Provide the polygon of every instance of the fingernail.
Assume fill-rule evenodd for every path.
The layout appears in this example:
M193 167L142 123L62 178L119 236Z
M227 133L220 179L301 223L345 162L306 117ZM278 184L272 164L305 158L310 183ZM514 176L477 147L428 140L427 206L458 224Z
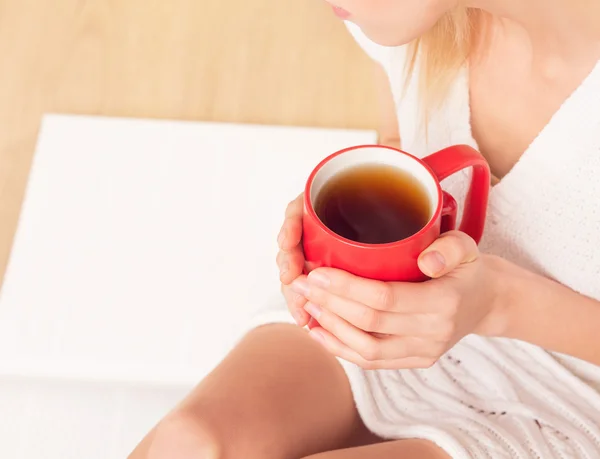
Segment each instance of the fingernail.
M285 228L281 228L280 232L277 239L278 245L281 247L285 241L287 236L287 232Z
M309 332L309 336L316 341L323 345L325 345L325 338L323 334L320 331L316 330L312 330Z
M440 273L445 269L446 265L446 261L442 254L436 251L433 251L426 254L422 257L420 265L424 273L429 276L432 277Z
M309 282L321 288L325 289L329 287L330 283L330 281L328 277L321 273L317 271L316 271L309 273L308 280Z
M304 280L297 280L293 282L291 286L293 291L305 297L307 296L309 291L309 287L308 283Z
M284 276L289 270L289 262L283 262L280 268L280 277Z
M314 319L319 320L320 317L322 313L322 308L319 306L315 304L308 302L304 307L305 311L307 311Z

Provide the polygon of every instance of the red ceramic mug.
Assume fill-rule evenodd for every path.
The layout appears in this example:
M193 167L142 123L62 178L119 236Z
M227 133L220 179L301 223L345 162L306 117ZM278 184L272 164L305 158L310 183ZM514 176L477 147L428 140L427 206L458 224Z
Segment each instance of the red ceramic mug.
M476 242L480 241L484 229L490 184L490 170L488 164L481 154L472 148L464 145L453 146L433 154L423 159L419 159L405 152L389 147L373 145L366 145L349 148L338 152L325 159L314 169L307 182L304 196L303 245L307 267L330 267L344 270L361 277L385 281L397 281L416 282L428 279L419 269L417 262L419 255L444 232L456 229L457 205L453 196L441 190L440 181L465 168L473 168L472 181L466 199L460 230L471 236ZM390 165L409 173L421 183L429 198L431 213L428 223L417 233L400 241L384 244L366 244L353 241L338 235L325 226L317 216L313 206L321 189L337 173L349 167L376 163Z

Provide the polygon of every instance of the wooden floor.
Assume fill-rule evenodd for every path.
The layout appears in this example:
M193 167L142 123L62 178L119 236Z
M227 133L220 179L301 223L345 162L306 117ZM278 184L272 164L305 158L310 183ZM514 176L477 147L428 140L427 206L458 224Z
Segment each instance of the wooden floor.
M324 2L318 0L0 0L0 283L3 276L15 230L42 113L51 112L179 119L358 128L375 126L374 93L371 80L371 65Z

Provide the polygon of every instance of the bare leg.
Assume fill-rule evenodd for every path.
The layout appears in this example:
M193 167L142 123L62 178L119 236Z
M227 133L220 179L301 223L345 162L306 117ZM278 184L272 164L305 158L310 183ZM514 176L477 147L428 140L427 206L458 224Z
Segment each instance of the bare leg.
M305 459L370 459L374 458L381 459L450 459L450 457L442 450L432 443L424 440L400 440L367 446L345 449L323 453L321 453L304 458Z
M252 331L237 347L190 395L179 407L153 430L131 455L129 459L216 459L245 458L294 459L325 451L372 443L378 440L365 429L357 413L346 376L338 362L316 343L311 340L303 330L290 325L271 325Z

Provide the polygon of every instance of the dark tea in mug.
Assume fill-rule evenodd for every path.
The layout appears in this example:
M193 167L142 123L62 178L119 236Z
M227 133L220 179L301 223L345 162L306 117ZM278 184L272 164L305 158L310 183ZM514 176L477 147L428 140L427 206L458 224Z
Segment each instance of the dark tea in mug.
M314 203L315 212L324 225L337 234L352 241L369 244L383 244L403 240L417 233L426 226L431 216L431 205L427 191L421 183L409 173L393 166L382 164L363 164L340 171L325 183Z

